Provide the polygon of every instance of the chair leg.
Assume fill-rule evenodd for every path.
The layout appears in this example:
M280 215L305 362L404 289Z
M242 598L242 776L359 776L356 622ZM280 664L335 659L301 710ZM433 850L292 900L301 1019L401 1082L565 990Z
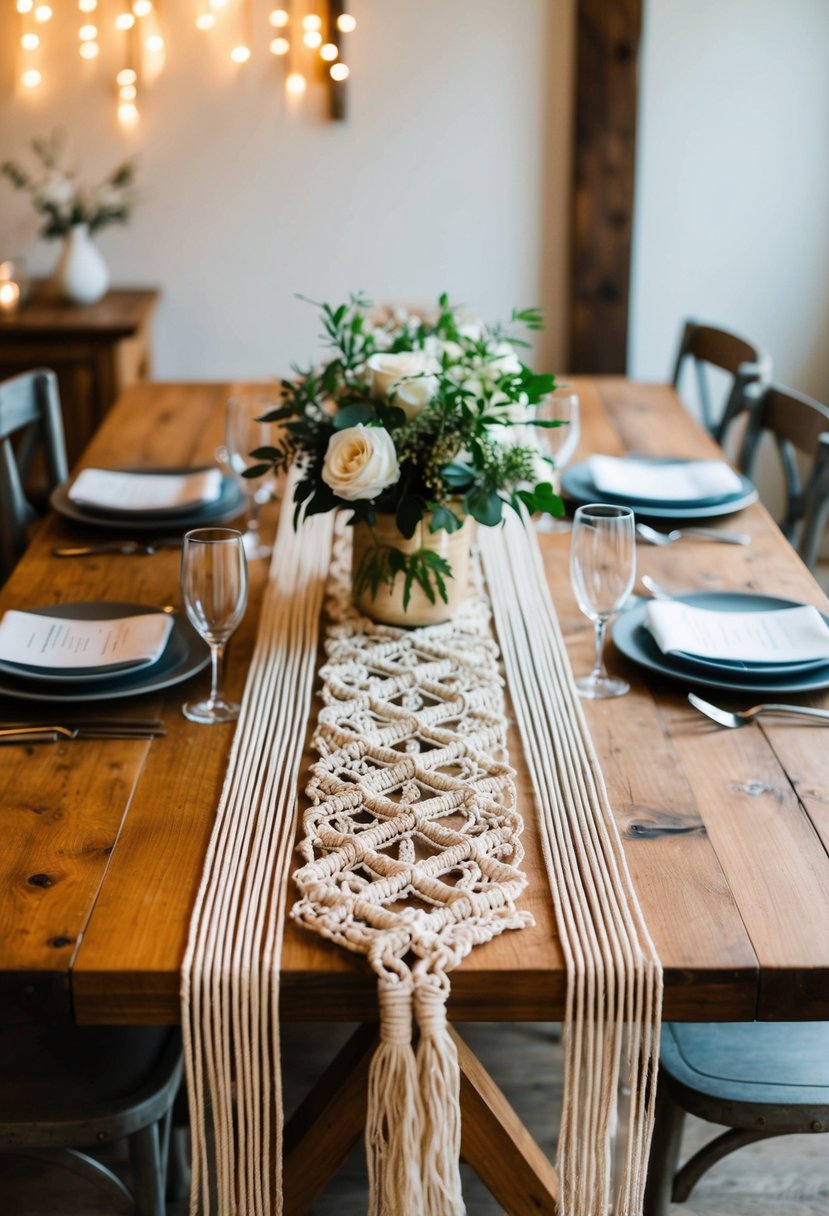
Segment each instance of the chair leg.
M655 1120L643 1207L643 1216L668 1216L672 1198L673 1182L678 1162L685 1116L685 1112L672 1096L663 1080L657 1087Z
M181 1083L170 1113L171 1123L166 1176L166 1196L169 1201L179 1201L186 1196L190 1188L190 1145L188 1104L185 1083Z
M675 1177L672 1198L675 1203L685 1202L698 1181L710 1168L727 1155L747 1145L757 1141L786 1134L788 1130L772 1129L759 1130L747 1129L730 1129L707 1144L689 1159Z
M133 1189L135 1200L136 1216L165 1216L165 1206L158 1124L152 1124L138 1130L129 1137L129 1149L133 1180Z

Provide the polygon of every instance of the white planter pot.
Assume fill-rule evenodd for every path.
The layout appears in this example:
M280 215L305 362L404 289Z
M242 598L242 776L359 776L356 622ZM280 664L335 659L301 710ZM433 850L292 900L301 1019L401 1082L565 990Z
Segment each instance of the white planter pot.
M109 287L109 271L102 256L92 241L86 224L77 224L72 227L66 238L63 250L52 276L51 285L56 294L68 302L80 305L91 305L101 299Z

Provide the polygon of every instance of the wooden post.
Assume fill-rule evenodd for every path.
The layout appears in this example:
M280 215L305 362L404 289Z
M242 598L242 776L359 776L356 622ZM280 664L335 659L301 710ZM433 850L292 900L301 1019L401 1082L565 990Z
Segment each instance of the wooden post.
M335 81L330 75L329 69L331 65L326 63L325 68L330 99L330 116L332 120L343 121L347 118L347 100L348 88L347 81ZM336 45L341 54L343 46L343 36L338 27L336 19L347 10L343 0L328 0L328 24L329 40Z
M577 63L573 197L571 354L568 371L619 374L626 371L629 301L630 254L633 210L637 105L637 66L643 0L578 0Z

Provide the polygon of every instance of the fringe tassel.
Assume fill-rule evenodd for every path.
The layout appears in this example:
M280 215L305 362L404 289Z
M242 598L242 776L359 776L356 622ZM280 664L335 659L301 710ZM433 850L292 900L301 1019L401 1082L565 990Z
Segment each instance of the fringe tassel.
M420 1139L423 1120L412 1040L412 976L407 972L405 978L381 976L378 987L380 1010L380 1044L373 1057L369 1073L366 1147L369 1181L369 1216L426 1216L423 1199L420 1172Z
M466 1210L462 1195L459 1165L461 1142L460 1073L455 1045L448 1030L446 1012L449 983L445 973L423 971L415 974L414 1003L420 1035L416 1058L418 1083L423 1109L422 1151L421 1164L424 1210L427 1216L464 1216Z

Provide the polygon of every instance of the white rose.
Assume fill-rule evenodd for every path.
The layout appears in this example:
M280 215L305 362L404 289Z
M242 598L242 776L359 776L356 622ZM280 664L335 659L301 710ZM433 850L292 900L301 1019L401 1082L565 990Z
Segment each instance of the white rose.
M322 471L322 479L337 496L346 500L372 499L399 480L400 472L396 451L391 437L385 429L378 427L359 425L337 431L332 435L328 445Z
M398 382L406 378L425 374L434 375L440 370L436 360L425 352L417 350L408 352L390 353L376 353L369 358L368 363L372 378L371 390L374 397L386 400L391 389Z
M519 375L521 370L521 363L513 347L509 343L503 342L496 345L492 352L496 357L488 361L487 366L489 371L496 379L504 375Z

